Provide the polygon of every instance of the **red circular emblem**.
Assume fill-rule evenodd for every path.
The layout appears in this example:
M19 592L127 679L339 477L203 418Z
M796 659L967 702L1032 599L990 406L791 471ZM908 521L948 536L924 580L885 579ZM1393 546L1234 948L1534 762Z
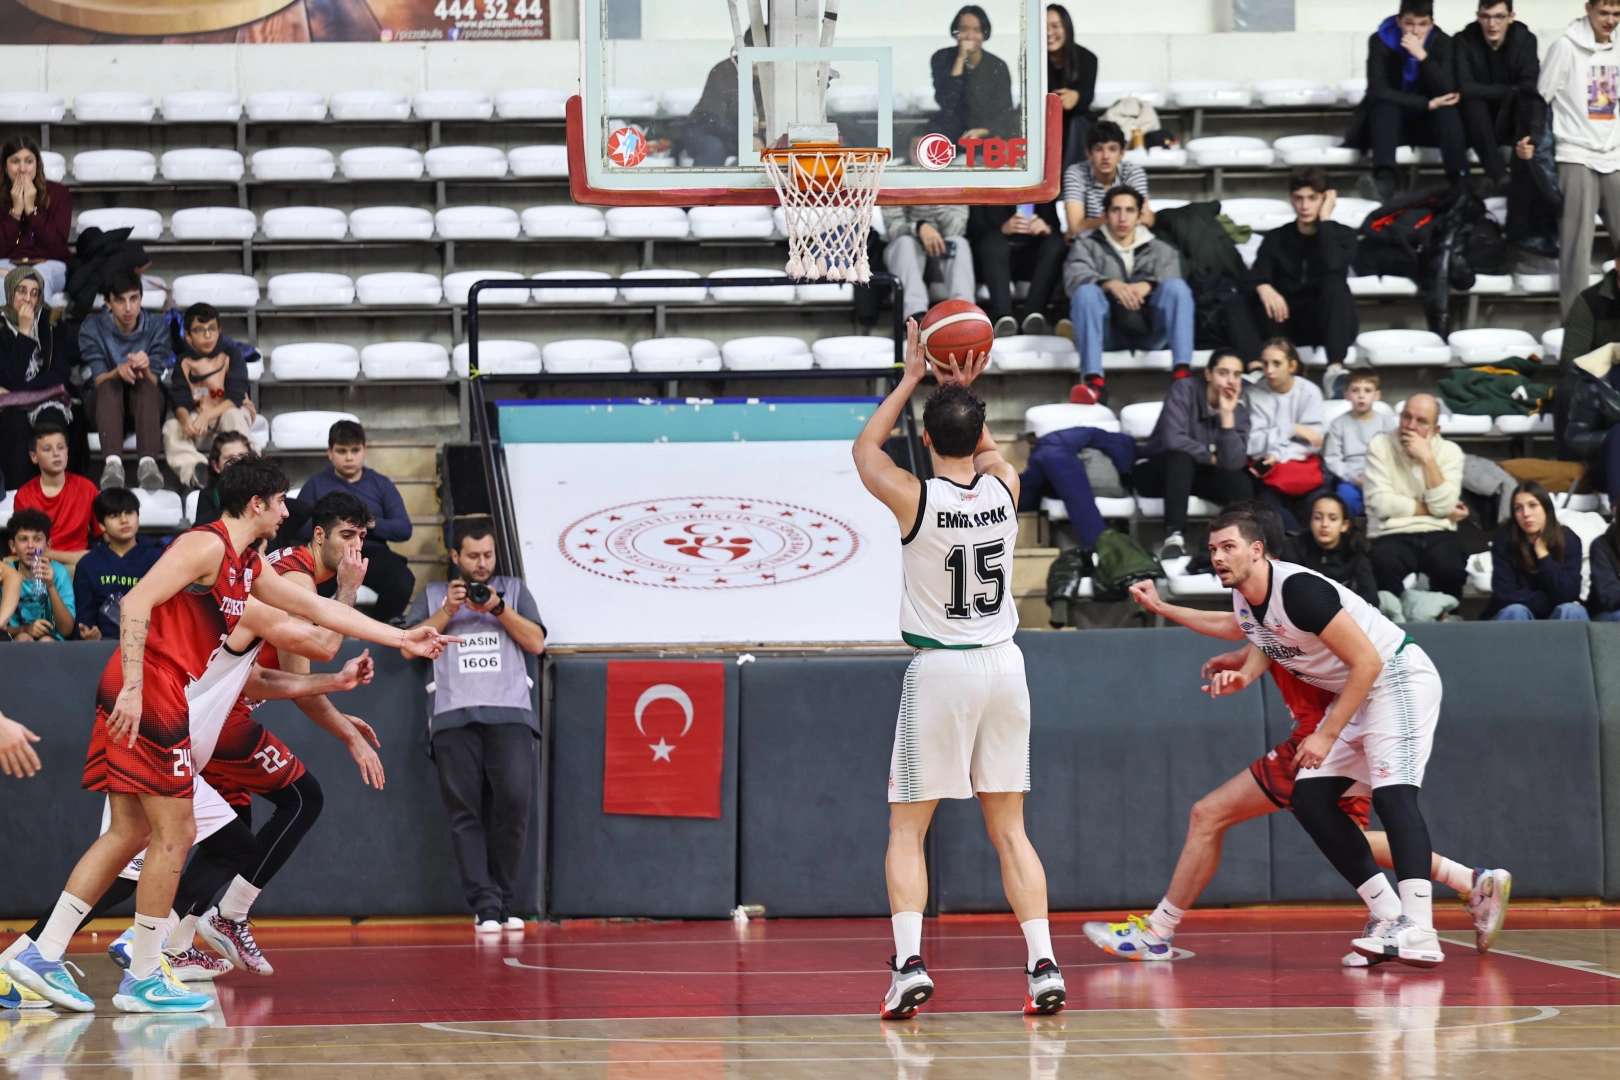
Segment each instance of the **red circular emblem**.
M627 126L616 130L610 135L607 145L607 154L614 164L623 167L633 167L639 165L648 154L648 144L645 135L637 127Z
M955 158L956 147L950 139L940 133L932 133L923 136L917 143L917 164L930 171L939 171L949 166Z
M772 500L693 496L626 504L602 509L567 526L558 537L559 553L578 568L613 580L660 588L718 590L779 585L824 573L847 563L860 547L859 535L845 522L810 508Z

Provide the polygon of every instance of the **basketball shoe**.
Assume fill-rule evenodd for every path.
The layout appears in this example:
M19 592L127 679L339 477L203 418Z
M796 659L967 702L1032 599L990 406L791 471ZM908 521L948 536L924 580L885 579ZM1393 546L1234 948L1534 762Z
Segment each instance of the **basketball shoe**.
M1351 945L1354 950L1369 959L1394 960L1413 966L1429 968L1436 967L1445 960L1435 929L1420 927L1403 914L1397 919L1383 922L1372 935L1354 940Z
M1033 970L1025 972L1028 982L1028 992L1024 1009L1025 1015L1049 1015L1062 1010L1066 999L1066 988L1058 967L1051 959L1043 958L1036 963Z
M881 1019L903 1019L911 1016L933 995L935 987L920 956L911 956L904 966L896 966L896 957L891 957L890 964L892 975L891 986L884 1000L881 1015Z
M1086 922L1083 926L1083 932L1092 943L1104 951L1122 959L1152 961L1174 959L1171 937L1161 937L1150 928L1145 917L1133 914L1123 923Z
M230 960L214 956L193 947L183 952L166 955L170 970L177 981L184 983L210 981L233 970L234 966Z
M236 921L220 915L217 908L210 908L197 923L197 931L207 945L226 958L235 966L255 975L269 976L274 973L273 967L260 951L252 934L249 920Z
M1370 957L1353 950L1341 959L1342 966L1349 968L1369 968L1386 962L1391 958L1383 955ZM1362 937L1369 939L1380 937L1386 921L1370 914Z
M152 976L137 979L126 969L113 1000L114 1006L124 1012L137 1013L192 1013L204 1011L214 1004L213 997L188 990L169 973L165 966L161 966Z
M78 988L73 976L68 970L70 966L82 976L82 970L64 961L47 961L39 952L37 946L31 944L21 953L6 962L3 971L16 982L56 1005L77 1012L93 1012L96 1004Z
M1488 952L1504 923L1512 885L1512 875L1504 869L1475 869L1473 886L1465 898L1465 906L1473 917L1476 931L1476 948L1481 953Z

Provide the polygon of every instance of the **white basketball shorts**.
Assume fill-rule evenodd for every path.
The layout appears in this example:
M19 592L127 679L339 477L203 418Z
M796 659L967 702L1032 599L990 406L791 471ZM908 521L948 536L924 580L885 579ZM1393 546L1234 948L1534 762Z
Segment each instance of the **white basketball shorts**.
M1409 785L1421 787L1441 709L1442 685L1439 674L1426 654L1416 644L1409 644L1388 662L1364 703L1346 727L1320 767L1299 770L1295 781L1315 777L1350 777L1373 788L1396 785Z
M200 776L195 776L192 801L196 830L194 843L200 843L239 817L236 810ZM131 880L139 880L146 852L143 848L117 876ZM110 803L105 801L101 829L103 835L110 827Z
M1027 792L1030 788L1029 734L1030 730L1030 701L1021 651L1010 641L982 649L922 649L914 656L905 676L892 756L889 783L889 802L920 802L941 799L966 799L983 792Z

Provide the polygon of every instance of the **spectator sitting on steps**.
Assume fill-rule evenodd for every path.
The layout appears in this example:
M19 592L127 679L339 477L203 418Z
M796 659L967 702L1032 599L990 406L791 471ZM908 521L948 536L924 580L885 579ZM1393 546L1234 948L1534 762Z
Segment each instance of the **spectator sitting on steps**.
M1375 407L1381 401L1380 376L1370 368L1358 368L1350 373L1344 392L1352 409L1327 425L1323 450L1324 465L1336 485L1336 493L1344 501L1352 515L1359 517L1364 513L1363 491L1367 449L1374 437L1397 429L1398 423L1392 415Z
M1485 194L1506 193L1507 169L1503 161L1501 146L1535 142L1530 132L1542 130L1545 112L1536 90L1540 70L1537 36L1516 20L1512 0L1479 0L1475 21L1454 37L1461 114L1469 145L1479 159L1494 191Z
M40 148L30 135L14 132L0 147L0 160L5 163L6 213L0 215L0 269L24 265L35 266L46 286L45 300L65 291L68 263L72 258L68 240L73 216L71 192L65 185L46 179Z
M133 417L139 461L137 482L146 490L159 490L165 485L155 457L161 452L161 429L169 398L162 388L174 359L168 326L161 314L142 309L143 284L139 272L130 266L110 270L102 287L106 307L91 314L81 325L79 333L80 352L92 386L87 402L93 413L105 461L100 488L126 486L122 455L126 413Z
M1072 240L1081 233L1104 227L1105 221L1105 198L1112 189L1122 186L1137 190L1143 201L1142 222L1151 227L1155 222L1155 214L1146 204L1150 196L1147 173L1141 166L1124 160L1126 136L1117 124L1104 120L1092 126L1088 136L1084 159L1064 169L1061 193L1067 220L1066 239Z
M192 304L185 312L186 341L174 365L167 385L174 413L162 428L166 462L186 487L203 487L209 481L208 460L200 449L215 432L232 431L248 436L257 413L249 397L251 386L246 362L235 344L222 341L217 310L205 303Z
M1620 506L1620 363L1616 363L1616 351L1620 349L1620 343L1610 343L1575 358L1570 371L1561 382L1554 396L1555 416L1559 454L1562 459L1585 463L1587 477L1596 489L1607 494L1612 506Z
M248 436L238 432L221 432L214 440L209 450L208 463L208 480L205 486L200 490L193 525L198 527L220 519L222 512L217 492L215 487L220 473L231 463L256 451Z
M1329 364L1342 364L1359 331L1359 316L1346 279L1357 250L1357 231L1330 219L1336 202L1336 192L1329 187L1324 170L1316 166L1295 167L1289 178L1290 197L1297 220L1265 235L1251 271L1260 333L1265 338L1286 337L1301 346L1320 346Z
M1054 203L1029 206L1033 213L1026 215L1023 207L997 206L975 206L970 209L966 233L973 247L978 277L991 296L988 307L996 338L1018 334L1045 335L1051 333L1045 314L1060 284L1067 247L1059 231ZM1017 314L1013 310L1012 289L1014 278L1029 282L1029 290Z
M983 48L993 32L988 15L982 7L966 4L953 18L950 31L957 44L936 51L929 62L938 110L932 128L958 144L963 139L1008 138L1019 136L1019 113L1013 108L1011 73L1005 61Z
M1506 621L1556 620L1589 621L1588 609L1581 604L1583 546L1579 535L1559 523L1550 495L1539 482L1529 481L1519 484L1513 495L1513 517L1497 534L1492 545L1492 596L1484 614L1487 619Z
M1311 509L1308 532L1287 538L1285 559L1316 571L1349 589L1374 606L1378 604L1378 591L1361 520L1351 514L1344 500L1337 494L1325 492L1316 497Z
M884 259L887 269L899 279L900 302L910 318L921 321L930 306L926 276L932 265L945 282L949 299L975 302L976 286L972 256L965 238L969 211L966 206L905 206L882 208L887 238Z
M1363 491L1367 511L1372 561L1379 590L1401 598L1406 576L1413 573L1427 574L1432 590L1460 599L1466 576L1466 552L1456 527L1469 513L1461 498L1464 451L1439 435L1440 402L1429 394L1417 394L1408 399L1400 415L1398 431L1376 436L1368 446Z
M67 471L68 449L64 428L48 419L39 423L34 429L30 457L40 474L18 490L14 502L14 510L38 510L46 513L52 522L53 547L48 554L51 559L71 567L83 558L99 528L91 506L97 493L94 484L84 477Z
M48 558L52 525L48 516L37 510L21 510L13 514L9 524L11 558L6 562L22 576L21 600L4 628L16 642L64 640L74 633L74 597L71 571L61 563Z
M1324 442L1325 414L1321 389L1304 377L1303 364L1294 344L1285 338L1273 338L1262 348L1263 381L1251 388L1249 399L1251 422L1248 450L1258 498L1278 511L1289 531L1298 531L1317 490L1324 486L1319 456ZM1292 463L1303 463L1295 468L1308 472L1310 487L1277 486Z
M0 474L11 487L19 487L34 473L29 459L33 426L46 419L59 421L65 428L74 424L72 395L66 387L72 370L68 343L60 323L61 312L46 303L45 285L36 267L22 266L9 271L4 278L4 314L0 321Z
M1620 622L1620 514L1601 538L1594 542L1590 555L1590 587L1587 605L1592 622Z
M139 536L140 502L133 492L121 488L111 488L95 497L92 509L104 535L79 562L74 575L75 608L79 640L118 639L122 597L148 572L165 550L164 544Z
M1081 547L1091 551L1107 526L1097 507L1095 490L1086 466L1080 455L1088 450L1104 454L1122 478L1131 472L1136 458L1136 443L1129 435L1082 426L1052 432L1038 439L1030 452L1028 466L1020 475L1019 513L1039 511L1042 499L1055 495L1063 501L1068 518L1077 535ZM1111 495L1124 496L1122 488Z

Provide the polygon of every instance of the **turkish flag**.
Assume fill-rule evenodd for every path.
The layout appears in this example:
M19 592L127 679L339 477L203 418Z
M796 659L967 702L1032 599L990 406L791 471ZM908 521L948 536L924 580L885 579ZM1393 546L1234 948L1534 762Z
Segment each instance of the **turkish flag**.
M608 665L603 809L604 813L717 818L721 816L721 781L724 753L726 664L716 662L610 661Z

